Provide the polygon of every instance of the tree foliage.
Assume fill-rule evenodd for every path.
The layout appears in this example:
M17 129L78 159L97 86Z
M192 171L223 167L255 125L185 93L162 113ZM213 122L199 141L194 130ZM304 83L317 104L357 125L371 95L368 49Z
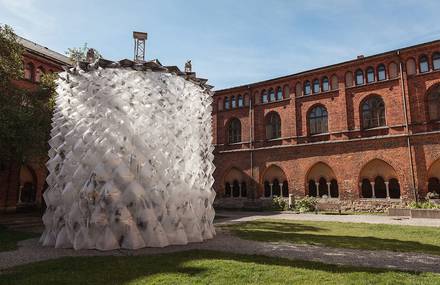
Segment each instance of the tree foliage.
M44 74L39 85L35 91L24 90L17 87L16 83L21 77L23 73L23 66L22 62L23 48L17 40L17 38L10 27L6 26L0 26L0 51L1 55L0 62L0 161L7 162L14 162L19 165L35 159L40 159L46 154L48 149L47 145L50 129L50 125L53 109L53 103L55 91L55 74Z
M87 61L87 53L89 49L88 45L87 43L83 43L85 44L81 47L73 48L68 48L68 50L66 53L66 55L70 58L72 62L77 63L81 61ZM97 50L93 49L94 53L95 53L95 57L101 57L100 53Z

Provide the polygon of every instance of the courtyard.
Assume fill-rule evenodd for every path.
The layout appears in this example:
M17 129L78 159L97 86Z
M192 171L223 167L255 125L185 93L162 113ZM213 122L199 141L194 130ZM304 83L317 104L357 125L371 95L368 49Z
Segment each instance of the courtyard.
M0 229L0 284L178 284L288 284L315 284L323 282L327 284L391 284L395 280L401 280L401 284L440 284L440 219L414 219L381 215L294 214L283 212L260 212L218 211L215 222L217 234L214 239L201 243L193 243L183 246L171 246L163 248L146 248L134 251L121 249L112 251L57 249L41 246L37 240L42 228L35 216L26 214L3 216L0 221L3 225Z

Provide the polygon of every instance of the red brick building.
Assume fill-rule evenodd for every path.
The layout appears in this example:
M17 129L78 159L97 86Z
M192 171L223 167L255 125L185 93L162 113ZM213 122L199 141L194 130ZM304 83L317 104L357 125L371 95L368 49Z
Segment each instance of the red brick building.
M428 192L440 192L440 40L366 57L360 56L355 60L264 81L217 91L214 96L213 119L216 170L214 187L217 192L217 203L225 207L242 207L248 205L262 204L273 196L295 197L314 196L321 202L340 204L344 209L357 210L381 209L425 197Z
M9 167L5 165L0 165L0 210L14 210L18 207L31 207L40 205L42 202L42 193L44 189L47 172L45 165L46 159L36 159L30 163L22 167ZM31 90L35 90L39 83L42 74L50 72L50 73L62 71L62 66L71 65L70 60L65 56L28 40L23 38L19 38L19 42L24 46L25 50L23 57L24 75L23 79L15 83L21 88Z

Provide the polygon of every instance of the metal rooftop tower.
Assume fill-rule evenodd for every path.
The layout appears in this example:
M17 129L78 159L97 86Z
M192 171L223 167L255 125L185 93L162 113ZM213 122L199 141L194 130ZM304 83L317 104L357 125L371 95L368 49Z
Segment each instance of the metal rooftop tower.
M138 62L142 62L145 61L145 43L147 39L148 34L143 32L135 32L134 30L133 34L134 42L134 61Z

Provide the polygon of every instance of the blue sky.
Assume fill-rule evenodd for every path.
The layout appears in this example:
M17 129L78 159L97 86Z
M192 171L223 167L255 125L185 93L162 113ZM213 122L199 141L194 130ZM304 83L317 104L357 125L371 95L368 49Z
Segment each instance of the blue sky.
M220 1L174 0L143 1L115 0L100 1L86 0L65 1L59 0L0 0L0 23L9 24L22 36L62 53L68 48L81 46L84 42L100 51L104 57L115 60L133 57L132 30L148 31L147 59L157 58L164 64L182 66L187 59L193 59L193 68L200 77L208 78L210 83L220 89L267 79L352 59L361 54L368 55L440 38L440 1L420 1L398 0L377 1L311 0L307 1L231 0Z

